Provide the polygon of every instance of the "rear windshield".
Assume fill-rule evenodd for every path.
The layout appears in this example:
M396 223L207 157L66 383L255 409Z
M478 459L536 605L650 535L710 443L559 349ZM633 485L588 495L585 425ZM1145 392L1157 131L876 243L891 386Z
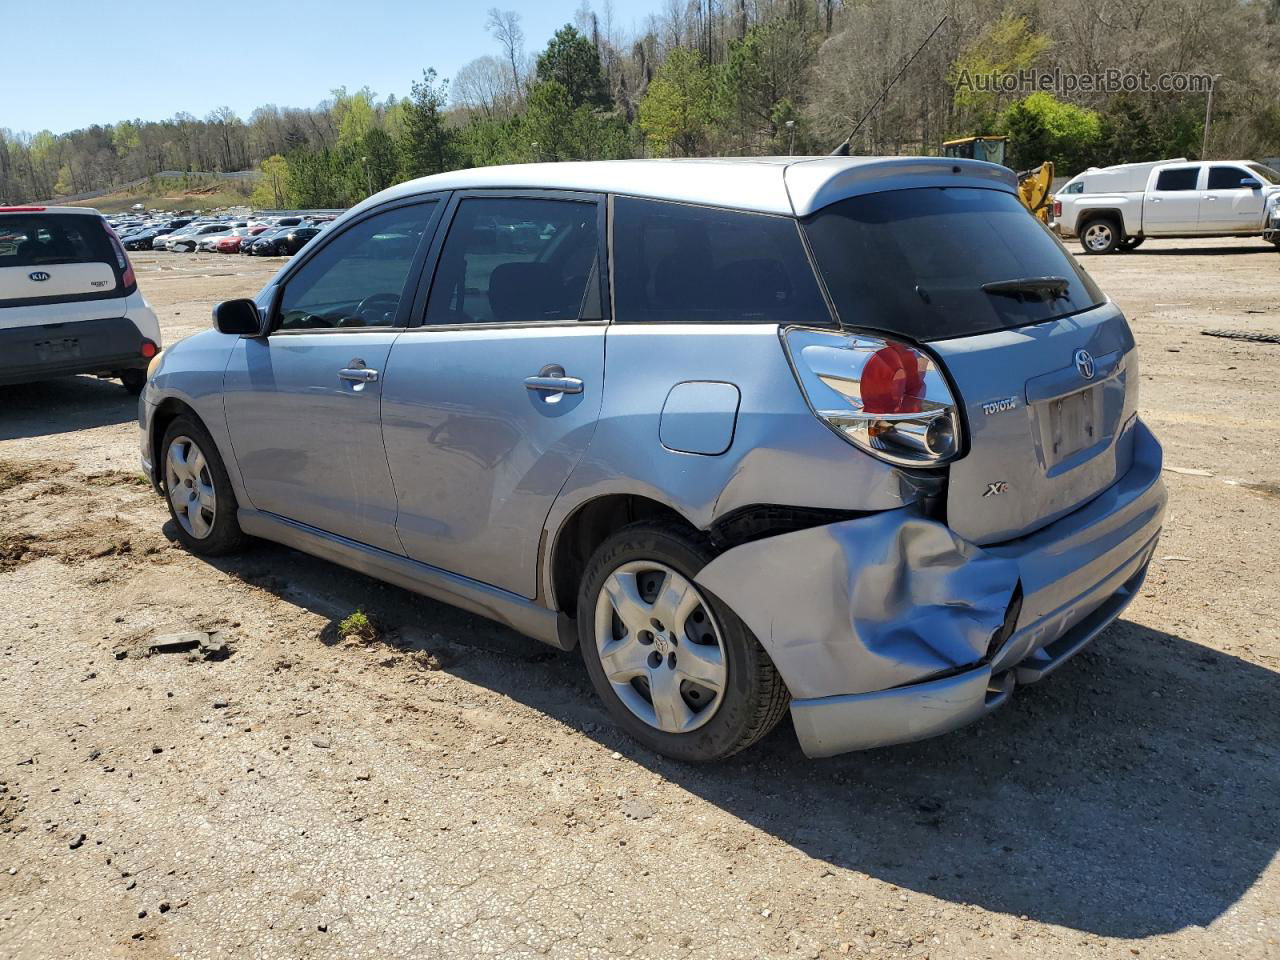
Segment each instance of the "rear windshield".
M36 214L0 214L0 268L91 262L102 262L117 267L116 259L104 226L97 217L85 215L40 213Z
M1036 323L1088 309L1105 301L1103 294L1056 238L1008 192L976 188L919 188L859 196L836 203L803 220L803 227L843 325L876 329L927 341L971 335ZM1045 277L1061 278L1061 287L1042 281ZM1008 283L1040 279L1041 283Z

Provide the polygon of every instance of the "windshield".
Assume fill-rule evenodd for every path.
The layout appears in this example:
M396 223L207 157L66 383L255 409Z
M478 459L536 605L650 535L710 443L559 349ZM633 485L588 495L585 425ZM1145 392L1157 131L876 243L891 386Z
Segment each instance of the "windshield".
M115 265L115 257L102 222L92 215L38 213L29 215L7 214L0 216L0 268L95 262Z
M992 189L939 187L881 192L837 202L801 222L843 325L881 330L925 341L967 336L1036 323L1085 310L1104 302L1103 294L1056 238L1009 193ZM1062 283L1030 283L1052 277Z
M1250 162L1245 165L1267 184L1280 184L1280 172L1266 165L1255 162Z

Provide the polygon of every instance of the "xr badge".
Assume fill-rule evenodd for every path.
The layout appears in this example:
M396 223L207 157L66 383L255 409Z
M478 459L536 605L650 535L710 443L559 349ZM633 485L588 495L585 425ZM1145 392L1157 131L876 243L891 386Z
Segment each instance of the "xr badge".
M986 490L982 495L984 498L988 497L999 496L1007 492L1009 487L1007 481L996 481L988 484Z

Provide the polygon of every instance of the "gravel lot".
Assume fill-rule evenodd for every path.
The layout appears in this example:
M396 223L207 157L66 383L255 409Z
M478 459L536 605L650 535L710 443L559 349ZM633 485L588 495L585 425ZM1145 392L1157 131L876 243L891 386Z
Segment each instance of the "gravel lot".
M1145 593L1085 654L984 722L932 742L808 762L786 723L756 749L715 768L691 768L651 755L612 730L579 661L455 610L272 545L211 565L170 544L164 505L138 478L133 402L116 383L83 378L0 390L0 957L725 957L1280 957L1280 443L1280 345L1210 339L1200 329L1223 327L1280 333L1280 258L1269 245L1235 240L1149 243L1133 254L1087 259L1087 266L1131 318L1142 349L1142 412L1165 444L1172 506ZM212 302L257 291L279 261L140 253L133 260L170 343L207 325ZM224 631L231 657L147 653L154 635L195 628ZM378 641L353 644L336 635L336 621L362 606L383 625Z

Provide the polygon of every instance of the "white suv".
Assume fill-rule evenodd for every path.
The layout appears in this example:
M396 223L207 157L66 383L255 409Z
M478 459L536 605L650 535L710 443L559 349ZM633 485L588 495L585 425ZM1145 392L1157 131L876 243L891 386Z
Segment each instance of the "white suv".
M97 210L69 207L0 207L0 384L32 382L63 375L87 373L120 378L128 391L139 394L144 384L146 367L161 347L158 321L137 287L134 271L115 233Z

